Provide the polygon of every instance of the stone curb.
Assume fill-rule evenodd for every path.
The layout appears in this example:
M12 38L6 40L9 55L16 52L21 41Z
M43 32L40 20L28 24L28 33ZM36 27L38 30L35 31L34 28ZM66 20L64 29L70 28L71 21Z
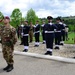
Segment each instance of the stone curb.
M14 54L17 55L29 56L39 58L51 60L60 61L62 62L75 64L75 59L68 58L56 56L52 56L39 54L26 52L14 51ZM0 51L1 53L1 49Z

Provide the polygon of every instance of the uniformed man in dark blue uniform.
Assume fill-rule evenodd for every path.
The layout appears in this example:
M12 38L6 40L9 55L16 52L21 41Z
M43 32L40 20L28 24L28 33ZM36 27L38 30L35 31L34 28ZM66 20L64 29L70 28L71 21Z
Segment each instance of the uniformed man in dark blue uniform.
M40 39L39 41L40 33L40 28L39 21L36 21L36 25L34 26L34 30L35 42L35 46L33 47L38 47L39 45L39 43Z
M54 36L54 29L56 29L56 27L52 22L53 17L49 16L46 18L48 19L48 23L44 25L46 26L44 26L45 32L45 37L46 43L47 53L46 51L45 55L52 55L53 46Z
M44 29L45 21L43 19L43 24L41 25L42 35L43 43L41 44L45 44L45 30Z
M62 19L62 23L61 26L62 24L61 33L61 40L60 45L64 45L65 37L65 25Z
M28 26L28 21L24 21L23 31L24 32L20 34L23 36L23 40L24 48L23 52L27 52L29 47L28 37L29 35L30 26Z
M61 32L64 27L61 21L61 19L62 18L58 17L56 19L57 24L54 24L57 26L57 30L55 32L55 49L60 49L59 46L61 43L60 44L61 40L61 36L62 32Z
M24 25L22 21L20 27L19 25L19 30L18 30L20 37L21 41L20 45L23 45L23 36L21 34L23 33L23 29Z

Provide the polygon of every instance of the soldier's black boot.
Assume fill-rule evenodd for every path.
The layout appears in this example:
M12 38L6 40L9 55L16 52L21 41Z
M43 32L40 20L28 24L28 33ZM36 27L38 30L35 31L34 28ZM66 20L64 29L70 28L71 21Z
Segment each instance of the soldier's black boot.
M73 57L74 58L75 60L75 57Z
M4 71L8 69L9 67L9 65L8 65L4 68L3 69Z
M13 64L9 64L9 68L5 71L8 72L9 72L13 70L14 69Z
M0 42L1 44L1 39Z

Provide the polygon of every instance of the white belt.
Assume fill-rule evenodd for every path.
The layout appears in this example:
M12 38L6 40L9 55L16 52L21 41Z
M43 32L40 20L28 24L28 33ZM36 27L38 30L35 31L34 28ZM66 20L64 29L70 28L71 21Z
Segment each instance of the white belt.
M45 33L54 33L54 31L45 31Z
M30 34L25 34L22 36L28 36Z
M35 31L37 32L33 32L35 33L39 33L41 31Z
M54 31L57 32L62 32L60 31Z

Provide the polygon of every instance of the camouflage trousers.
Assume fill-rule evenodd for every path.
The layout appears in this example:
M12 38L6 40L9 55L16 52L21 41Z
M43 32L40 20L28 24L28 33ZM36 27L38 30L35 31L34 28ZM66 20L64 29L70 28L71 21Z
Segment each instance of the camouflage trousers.
M34 41L33 40L33 31L29 31L29 34L30 42Z
M13 53L14 49L12 47L4 45L2 45L2 50L4 59L6 60L7 64L13 64L14 62L13 57Z

